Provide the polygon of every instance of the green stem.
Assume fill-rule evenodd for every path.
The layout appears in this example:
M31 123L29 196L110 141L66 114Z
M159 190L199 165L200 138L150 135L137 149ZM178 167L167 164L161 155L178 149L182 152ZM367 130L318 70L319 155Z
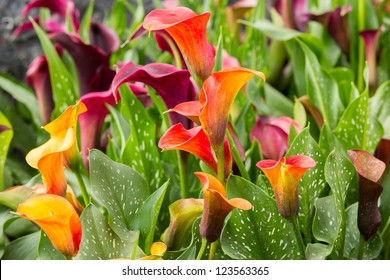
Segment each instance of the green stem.
M209 260L214 260L215 258L216 249L217 249L218 240L214 241L216 242L211 243L210 247L209 256Z
M305 247L300 230L299 225L298 217L297 215L293 215L289 220L291 222L294 232L297 242L299 249L303 259L306 259Z
M241 159L240 155L236 146L229 131L227 133L229 143L235 163L236 163L238 168L240 172L242 177L250 181L250 178L248 173Z
M202 239L202 242L201 247L198 253L196 260L201 260L205 250L207 246L208 242L206 239Z
M220 145L216 154L217 160L217 177L220 182L224 185L225 185L225 178L224 171L225 167L224 160L224 144Z
M386 223L386 224L383 229L381 233L381 238L383 239L385 236L387 231L390 227L390 216L389 218Z
M74 172L74 173L79 184L80 189L82 194L85 206L87 206L90 202L90 197L88 193L83 179L80 171L76 171L78 172Z
M184 153L186 152L181 151L177 151L177 155L179 168L180 182L181 191L181 195L183 199L189 197L188 183L187 176L187 154Z
M365 241L363 235L360 235L359 247L358 256L358 260L363 260L364 247L366 242Z

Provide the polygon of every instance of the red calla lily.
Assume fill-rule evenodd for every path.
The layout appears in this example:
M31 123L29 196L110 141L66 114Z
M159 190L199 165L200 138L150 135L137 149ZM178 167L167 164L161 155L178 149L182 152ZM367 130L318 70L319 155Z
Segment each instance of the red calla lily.
M207 79L211 74L214 65L215 55L214 47L206 40L206 31L207 23L211 13L205 13L201 15L198 15L188 8L182 7L177 7L175 8L163 10L157 9L152 11L144 18L143 27L150 32L164 30L168 32L175 42L180 50L190 72L203 81Z

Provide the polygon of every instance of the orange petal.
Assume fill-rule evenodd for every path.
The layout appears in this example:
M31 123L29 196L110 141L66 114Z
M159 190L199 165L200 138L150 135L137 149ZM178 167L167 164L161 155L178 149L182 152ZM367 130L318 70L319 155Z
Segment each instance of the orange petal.
M167 250L167 246L162 242L154 242L151 247L150 249L151 255L158 256L163 256Z
M143 26L146 30L151 31L166 30L174 40L180 50L187 65L191 73L193 73L203 81L210 76L214 65L215 57L215 52L214 48L206 39L206 32L207 24L211 13L205 13L201 15L198 15L188 8L182 7L175 8L164 10L157 9L150 12L145 18Z
M210 141L210 143L214 151L218 151L218 147L223 143L227 126L229 114L235 98L241 88L255 75L259 76L264 80L265 78L263 73L244 68L228 68L215 73L204 82L203 87L200 93L200 101L203 105L200 117L200 121L203 128Z
M20 216L33 222L40 226L47 235L56 249L65 255L70 256L75 256L78 251L82 233L80 220L78 215L73 207L65 198L56 195L44 194L29 198L18 206L17 212Z

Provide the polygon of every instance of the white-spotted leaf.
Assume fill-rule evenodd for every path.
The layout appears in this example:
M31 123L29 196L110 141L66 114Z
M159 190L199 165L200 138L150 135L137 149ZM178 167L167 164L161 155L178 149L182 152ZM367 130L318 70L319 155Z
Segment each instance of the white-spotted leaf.
M113 161L100 151L96 150L91 150L89 155L90 161L90 176L91 188L94 198L108 209L109 219L109 223L111 227L117 234L123 238L128 234L132 220L150 194L148 186L142 176L134 170L127 166Z
M123 237L119 237L110 227L108 220L93 204L90 204L83 212L81 216L82 232L82 237L80 245L80 249L75 259L80 260L97 260L101 259L104 260L122 258L134 259L136 256L139 233L134 231L128 232L127 236Z

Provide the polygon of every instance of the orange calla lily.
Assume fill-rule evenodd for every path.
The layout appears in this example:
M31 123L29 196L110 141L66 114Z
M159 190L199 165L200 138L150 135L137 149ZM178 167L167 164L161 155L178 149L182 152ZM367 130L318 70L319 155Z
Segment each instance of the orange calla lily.
M200 227L200 235L210 242L216 241L220 236L226 216L235 208L243 210L249 210L252 208L252 204L245 199L239 198L227 199L225 189L219 180L210 174L202 172L194 172L201 182L203 187L204 203L204 207Z
M308 169L316 166L315 161L310 157L302 155L297 155L286 158L282 158L278 161L272 160L263 160L257 163L257 165L264 173L268 179L274 191L277 205L279 211L282 216L287 219L299 213L299 207L298 186L301 178Z
M146 256L141 258L138 259L140 260L163 260L163 256L167 250L167 246L162 242L154 242L151 247L150 250L150 256Z
M63 169L64 163L69 169L76 168L78 164L79 154L77 144L76 128L78 115L86 111L86 106L81 102L79 102L75 105L71 106L61 115L59 117L43 127L46 131L50 133L50 139L42 145L32 150L27 154L26 159L27 163L34 168L39 169L42 174L43 182L47 189L47 193L64 196L66 191L67 185Z
M265 78L263 73L244 68L228 68L214 73L204 82L203 87L200 93L200 101L203 106L199 117L202 127L209 139L212 147L216 153L223 143L227 126L229 114L235 98L239 91L255 74L264 80Z
M158 145L161 148L165 150L180 150L188 152L194 155L204 162L204 163L216 173L217 173L217 162L211 150L209 140L205 134L201 127L197 127L187 130L184 127L180 122L170 128L160 139ZM224 150L224 173L225 179L229 177L232 166L232 157L228 141L225 139Z
M57 195L47 194L34 196L26 200L18 206L17 213L22 217L35 223L42 228L56 249L65 255L71 257L76 255L78 251L82 233L81 228L81 223L78 215L76 211L66 199Z
M155 31L159 31L166 30L175 42L180 50L187 65L191 73L194 74L203 81L207 79L211 74L215 60L215 49L206 39L206 27L211 13L205 13L201 15L198 15L188 8L182 7L178 7L164 10L160 9L156 9L150 12L145 18L143 23L143 27L150 32Z

